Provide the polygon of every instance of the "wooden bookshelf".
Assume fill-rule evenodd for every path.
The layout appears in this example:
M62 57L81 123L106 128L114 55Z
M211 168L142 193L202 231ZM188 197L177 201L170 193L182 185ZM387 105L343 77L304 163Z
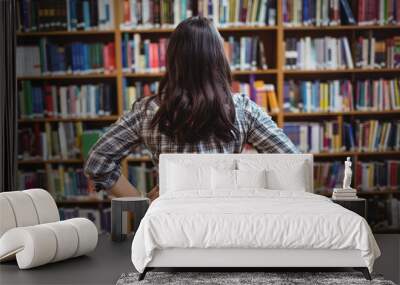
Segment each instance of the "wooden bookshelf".
M322 30L331 31L350 31L381 30L385 30L383 31L391 30L395 30L400 29L400 25L350 25L344 26L338 25L336 26L291 26L293 27L288 26L284 26L284 31L286 32L297 31L299 32L304 31L318 31Z
M109 122L116 121L117 120L119 116L115 115L111 116L88 117L83 117L55 118L32 118L18 119L18 123L25 123L56 122L105 122Z
M252 32L257 31L275 31L277 30L277 26L233 26L229 27L218 27L218 29L221 33L228 32L239 32L248 31ZM124 29L120 30L121 32L126 33L133 33L150 34L173 33L171 32L175 29L171 28L139 28L135 29Z
M96 73L92 73L94 74L75 74L55 75L50 75L30 76L24 76L16 78L20 81L25 80L66 80L77 79L81 80L100 79L105 79L109 78L110 79L114 79L116 78L116 74Z
M282 10L282 0L277 0L277 26L238 26L218 28L223 36L226 32L230 35L251 35L255 33L265 38L270 48L266 49L267 60L271 60L268 64L271 69L263 70L247 70L243 71L235 70L231 73L235 76L239 76L244 79L250 74L254 74L260 79L275 83L279 106L283 111L283 86L286 79L309 79L318 76L337 79L346 78L354 81L357 77L367 78L388 77L392 78L400 75L400 69L385 68L379 69L362 69L358 68L350 69L322 70L288 70L284 69L285 61L285 54L284 42L287 37L301 37L307 35L346 35L354 46L358 34L371 31L381 38L388 36L400 35L400 25L342 26L302 26L288 27L283 25ZM121 52L122 34L127 33L140 33L152 38L168 36L173 30L172 28L161 28L120 30L120 25L122 1L114 0L115 26L114 30L73 31L17 33L17 39L24 41L34 41L41 37L48 37L55 41L65 38L71 39L75 37L81 41L97 39L101 41L105 36L115 41L116 70L113 74L78 74L31 76L18 77L18 80L68 81L95 82L106 80L114 81L116 88L117 115L92 118L53 118L19 119L19 124L55 122L78 122L108 125L123 114L123 81L125 77L131 81L140 80L156 80L163 76L163 72L150 73L146 72L135 73L125 72L122 68L122 56ZM288 113L282 111L272 115L280 128L286 122L329 119L338 121L341 130L344 118L368 118L368 116L375 116L381 118L400 119L400 110L395 111L363 111L316 113ZM356 161L374 159L399 159L400 151L370 152L346 151L340 152L319 153L314 155L316 161L323 160L342 160L347 156L351 156ZM33 169L48 164L70 164L83 165L83 159L57 159L47 160L36 159L17 162L25 169L31 165ZM122 171L126 176L129 163L146 164L151 162L150 157L129 157L122 162ZM84 201L72 200L68 201L60 201L59 205L83 205L101 203L108 203L102 200ZM362 192L359 195L389 195L396 192L397 190Z

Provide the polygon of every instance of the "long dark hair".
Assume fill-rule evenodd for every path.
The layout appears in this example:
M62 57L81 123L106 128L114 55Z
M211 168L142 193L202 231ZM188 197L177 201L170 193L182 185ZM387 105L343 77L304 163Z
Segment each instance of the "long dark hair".
M152 120L151 125L153 129L158 127L160 132L175 140L179 143L196 143L202 141L208 141L211 137L224 142L229 142L235 139L238 131L234 124L235 120L235 110L230 88L232 79L229 64L225 56L223 46L223 39L212 23L206 18L196 16L187 19L180 23L171 35L168 45L166 57L166 72L160 83L158 93L154 98L159 103L159 108Z

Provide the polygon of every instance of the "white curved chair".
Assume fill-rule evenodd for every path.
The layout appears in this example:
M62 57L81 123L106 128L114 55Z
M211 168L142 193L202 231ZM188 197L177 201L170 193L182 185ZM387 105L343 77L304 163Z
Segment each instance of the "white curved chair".
M10 260L16 258L18 265L20 269L26 269L78 256L83 255L95 249L98 239L98 234L96 226L90 220L83 218L76 218L64 221L59 221L59 213L55 202L49 193L42 189L31 189L22 191L4 192L0 193L0 261Z

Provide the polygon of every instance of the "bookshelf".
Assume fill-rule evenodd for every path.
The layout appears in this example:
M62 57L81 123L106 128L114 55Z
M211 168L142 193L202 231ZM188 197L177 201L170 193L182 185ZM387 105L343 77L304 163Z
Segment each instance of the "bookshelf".
M396 120L400 119L400 110L378 111L362 111L358 110L339 112L299 112L295 113L284 111L284 83L288 80L313 80L317 76L322 80L347 79L354 83L358 80L383 78L390 79L398 77L400 73L400 68L380 68L366 69L360 68L325 70L291 70L285 69L285 42L286 38L317 37L329 36L336 37L344 36L348 38L354 58L355 44L359 36L372 34L380 39L396 36L400 36L400 25L376 25L296 26L285 26L283 19L283 0L276 0L276 25L270 26L235 26L218 28L223 36L250 36L257 35L266 45L265 55L268 63L268 69L258 70L233 70L234 80L249 81L249 75L275 85L279 108L279 112L270 114L281 128L288 122L310 122L337 121L340 131L344 123L350 120L367 120L371 119ZM115 121L124 113L124 79L130 82L143 81L154 81L163 76L163 72L127 72L122 69L122 46L124 34L139 34L146 38L155 39L168 36L173 30L172 28L147 28L121 29L123 0L111 0L114 6L114 29L99 30L20 32L16 33L18 45L27 45L38 42L43 36L54 42L113 42L115 47L115 71L108 73L71 74L31 76L18 76L18 82L29 81L46 84L96 84L100 82L110 83L115 88L114 111L111 115L97 117L39 118L22 118L18 120L19 128L28 128L38 123L42 129L44 124L75 123L79 122L90 127L96 126L106 126ZM348 156L352 157L353 165L357 165L357 162L400 160L400 150L388 150L386 151L348 151L315 153L315 162L325 162L342 161ZM46 171L50 167L62 165L77 167L83 167L84 159L82 157L63 159L28 159L18 161L20 169L32 171L41 167ZM128 176L128 165L136 165L142 167L149 167L151 163L150 157L127 157L122 163L122 173ZM88 201L72 200L59 201L59 205L81 207L108 204L109 200L92 199ZM374 196L390 198L399 196L400 190L395 188L360 192L360 196L367 197ZM351 1L352 11L357 11L357 1ZM321 191L321 195L330 196L329 192ZM355 166L355 176L360 170ZM342 140L342 130L339 139ZM47 184L42 186L47 189Z

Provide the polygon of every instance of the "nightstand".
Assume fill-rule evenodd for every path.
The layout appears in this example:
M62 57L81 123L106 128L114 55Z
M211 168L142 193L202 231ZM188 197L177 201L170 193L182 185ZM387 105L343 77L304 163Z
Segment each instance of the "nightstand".
M355 199L347 199L349 200L341 199L331 199L333 202L338 204L345 208L354 212L366 219L367 217L367 206L366 199L362 198L359 198Z
M123 224L123 212L126 211L132 212L134 216L134 225L133 230L135 233L137 229L149 206L150 201L148 198L138 197L124 197L120 198L113 198L111 202L111 236L113 241L122 241L126 239L126 235L122 231L123 227L122 222Z

